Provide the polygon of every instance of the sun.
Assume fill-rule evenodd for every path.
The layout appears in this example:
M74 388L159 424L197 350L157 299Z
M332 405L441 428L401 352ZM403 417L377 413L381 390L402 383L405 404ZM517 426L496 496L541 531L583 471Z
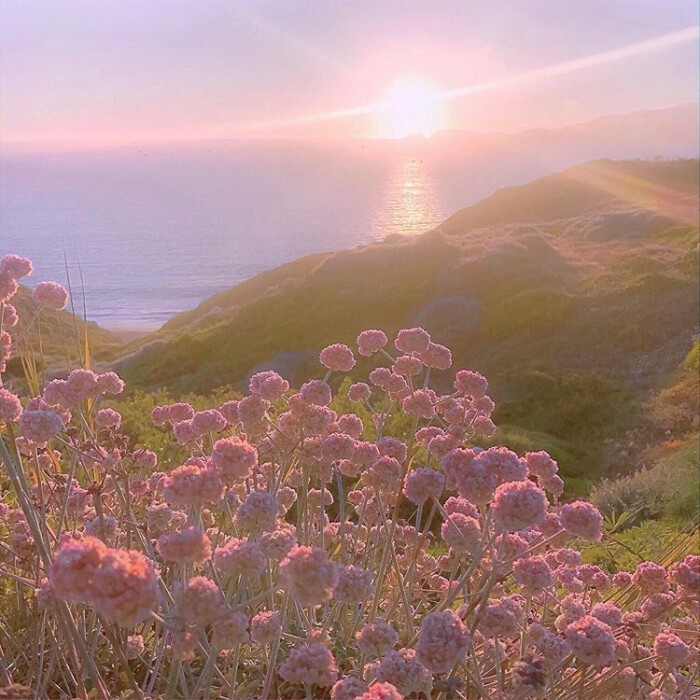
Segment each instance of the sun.
M417 79L405 79L391 87L387 95L381 117L380 134L386 138L402 138L414 135L430 136L442 127L441 109L435 97L436 91L427 82Z

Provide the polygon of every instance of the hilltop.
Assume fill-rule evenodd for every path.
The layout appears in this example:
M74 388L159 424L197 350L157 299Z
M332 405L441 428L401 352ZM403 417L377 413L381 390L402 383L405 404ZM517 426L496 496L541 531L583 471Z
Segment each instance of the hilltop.
M578 474L595 474L615 461L621 466L634 455L635 439L631 431L649 393L662 387L689 351L697 330L698 299L697 214L698 161L602 161L581 165L522 186L506 188L451 217L435 230L414 238L397 236L353 250L311 256L266 272L210 298L194 310L178 315L158 332L134 345L117 367L130 383L147 389L166 387L175 393L242 386L251 372L272 366L298 384L316 370L315 359L319 348L332 341L352 342L360 329L377 326L391 332L403 326L421 324L454 350L456 364L477 369L490 377L498 409L497 418L514 441L526 446L535 434L545 437Z

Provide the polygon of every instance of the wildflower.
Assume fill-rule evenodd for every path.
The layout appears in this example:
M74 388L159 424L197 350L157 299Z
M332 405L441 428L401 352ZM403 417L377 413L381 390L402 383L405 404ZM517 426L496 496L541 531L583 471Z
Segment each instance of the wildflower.
M436 401L436 397L433 391L416 390L408 396L403 399L402 404L403 411L409 415L429 419L433 418L435 414L434 402Z
M409 355L402 355L396 359L392 367L392 372L397 375L408 377L415 376L421 373L423 365L419 358Z
M300 605L316 605L331 599L339 578L337 566L329 561L326 551L320 548L305 546L295 546L280 564L280 582Z
M258 543L253 541L231 538L222 546L217 548L213 556L214 565L221 571L235 577L240 576L257 577L262 573L265 567L265 558Z
M496 521L503 531L510 532L521 530L540 524L545 520L547 512L547 500L543 491L530 481L517 481L504 483L496 489L491 505Z
M96 386L99 393L115 395L122 393L124 386L124 382L115 372L108 372L97 375Z
M270 370L257 373L252 376L249 383L249 387L250 393L258 395L263 399L269 401L273 401L281 398L290 388L289 382L276 372Z
M456 553L474 553L478 548L481 542L482 536L481 529L478 521L474 518L458 513L453 513L449 518L443 522L441 529L441 534L446 544Z
M334 684L338 674L338 669L331 653L322 643L311 643L293 649L279 668L279 674L285 682L304 684L308 686L315 684L320 687L328 687Z
M214 445L212 453L212 463L222 481L231 487L238 481L243 480L249 477L258 463L257 449L245 440L237 436L218 440Z
M583 662L597 667L610 666L615 662L615 638L609 626L590 616L584 616L565 627L564 638L569 644L574 655Z
M562 527L571 534L586 539L596 541L600 540L602 537L601 527L603 519L601 514L592 504L581 501L576 501L572 503L563 505L560 510L559 516Z
M643 562L638 565L633 575L632 580L645 594L649 595L668 592L670 586L665 568L652 562Z
M357 338L358 353L364 356L369 356L386 346L388 339L384 332L380 330L366 330L361 332Z
M106 428L117 429L120 427L122 418L120 414L112 409L106 408L98 411L95 417L95 425L100 428Z
M407 354L415 353L419 354L427 351L429 347L431 340L430 334L422 328L411 328L409 329L403 329L398 332L397 337L394 342L395 347L400 351Z
M169 534L162 534L157 541L157 551L165 560L174 561L182 565L191 562L200 563L210 558L211 554L210 542L203 530L191 526L183 530L179 530Z
M685 557L683 561L675 564L672 570L673 577L678 586L687 589L688 592L696 596L700 595L700 555L691 555Z
M464 658L471 645L471 635L461 619L451 609L442 612L430 613L423 618L416 646L417 658L424 666L434 673L447 673L453 668L455 664Z
M430 498L439 498L443 490L445 482L445 476L439 472L429 467L414 469L408 473L404 480L403 492L406 498L416 505L420 505Z
M612 602L596 603L591 610L591 615L602 622L606 624L613 630L622 624L622 620L623 614L621 608Z
M311 380L302 385L299 392L304 401L309 404L321 406L327 406L331 403L332 397L332 391L330 385L326 382L322 380Z
M22 412L22 407L19 398L6 389L0 387L0 421L11 422L16 421L20 416Z
M19 317L15 307L12 305L6 303L2 312L2 325L5 329L15 327L19 321ZM2 292L0 290L0 297L2 296Z
M71 602L84 602L89 599L92 588L92 580L95 572L100 565L107 551L105 544L97 538L84 536L81 540L68 539L62 543L54 558L48 574L48 578L52 589L57 598Z
M519 633L518 620L515 613L505 600L501 599L496 601L489 601L480 614L477 628L485 638L493 638L504 637L508 638L517 636Z
M348 398L352 401L361 402L368 401L371 396L371 388L365 383L359 382L351 385L348 390Z
M202 458L195 458L176 468L163 481L163 493L166 501L172 505L185 506L195 505L200 506L210 503L215 504L219 502L223 496L224 488L216 472L212 467L210 461Z
M289 552L296 543L296 529L293 525L282 523L276 530L264 532L260 535L259 542L260 547L265 557L277 561L283 559Z
M178 595L181 612L187 622L200 625L207 625L220 618L225 610L225 600L222 592L214 582L203 576L196 576L189 579L178 591Z
M364 602L373 596L374 592L374 588L371 572L355 565L338 567L338 579L333 592L334 599L342 603L352 604Z
M350 436L343 433L334 433L323 439L321 443L321 452L324 458L329 462L336 462L342 460L351 460L355 451L355 440Z
M355 700L364 694L367 689L366 683L362 680L354 676L347 676L337 681L332 687L330 696L331 700Z
M376 670L376 681L390 683L401 693L405 695L423 692L429 696L432 686L432 677L430 671L418 660L416 649L402 649L397 651L389 651L381 660Z
M452 355L450 350L446 346L430 342L426 351L419 355L421 361L425 366L441 370L446 370L450 368L452 364Z
M216 621L213 627L213 642L216 647L221 650L227 650L232 649L239 645L250 641L248 629L248 617L244 613L232 611L222 618Z
M358 648L363 654L369 658L375 658L383 656L395 647L398 641L398 633L390 624L383 620L378 620L365 626L355 635L355 640Z
M338 420L338 428L340 432L345 433L355 439L359 439L362 435L364 430L364 425L360 417L352 413L348 413L341 416Z
M378 491L389 491L395 489L400 482L403 474L403 469L399 461L389 456L383 456L373 463L364 476L366 483Z
M461 513L466 516L478 519L480 515L477 507L467 499L455 497L450 497L444 503L443 508L448 515L452 515L455 513Z
M145 650L145 643L142 635L128 635L125 651L126 659L132 660L137 658L142 655Z
M187 445L195 440L196 436L191 419L179 421L173 424L173 433L179 445Z
M529 594L537 594L547 589L552 585L553 581L551 570L545 559L540 556L530 556L532 557L521 558L515 561L513 565L513 579Z
M158 601L158 585L156 572L150 560L135 550L108 549L104 555L100 565L93 573L89 601L96 611L109 621L114 622L123 627L131 627L146 619Z
M328 346L321 351L319 358L320 362L328 369L332 371L349 372L354 366L356 362L352 352L348 346L341 344L334 344Z
M475 399L483 397L486 393L488 389L488 383L485 377L477 372L466 370L461 370L457 372L454 384L455 389L465 396L470 396Z
M378 683L373 683L371 687L357 698L354 700L403 700L403 697L396 687L392 684L387 682L376 682Z
M511 675L513 688L517 697L531 696L537 694L544 689L546 679L543 660L539 658L535 658L527 657L518 661L513 664Z
M548 453L543 450L538 452L527 452L524 456L525 462L530 474L539 477L547 479L556 475L558 471L558 466L556 461L552 459Z
M19 289L19 285L16 279L6 272L0 269L0 303L6 303L13 298Z
M0 274L5 274L15 280L32 275L34 268L30 259L13 254L5 254L0 260Z
M30 442L39 446L43 446L64 429L63 421L55 412L48 410L31 410L25 409L19 418L19 430L21 435Z
M227 422L220 412L214 409L196 412L192 418L192 429L196 435L206 435L210 433L216 433L220 432L226 428Z
M267 610L259 613L254 616L251 621L250 630L252 641L258 644L271 644L281 632L281 622L279 613L275 611L268 611Z
M55 282L48 281L39 283L35 288L33 292L34 299L43 306L50 309L59 310L64 309L68 301L69 297L68 293L63 286Z
M236 524L243 529L249 531L259 530L266 531L275 531L280 508L279 503L275 497L268 493L262 492L251 492L238 507L235 517Z
M613 577L612 582L615 587L620 589L624 589L628 587L633 584L632 574L626 571L622 571L616 573Z

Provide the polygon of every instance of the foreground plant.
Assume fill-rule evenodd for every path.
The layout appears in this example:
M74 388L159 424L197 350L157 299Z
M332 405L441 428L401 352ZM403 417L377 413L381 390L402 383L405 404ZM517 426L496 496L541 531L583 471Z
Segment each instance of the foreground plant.
M124 389L117 375L77 368L24 403L8 388L0 388L0 452L5 469L0 514L0 565L5 597L0 618L0 680L10 697L315 698L379 700L405 698L689 698L698 692L698 633L700 556L691 554L665 566L643 561L634 572L608 572L582 561L580 543L601 540L602 516L589 502L559 503L564 487L556 462L544 451L517 455L505 447L476 448L472 441L494 434L487 380L475 371L457 371L448 394L431 389L431 379L451 369L451 352L419 328L400 330L391 347L383 331L367 330L356 339L359 355L377 359L368 381L351 384L346 394L359 413L332 411L331 373L349 373L357 363L351 348L332 344L319 354L327 373L295 390L274 371L254 374L246 397L199 413L183 402L156 407L151 420L189 450L188 460L157 472L158 455L130 442L120 431L121 416L102 401ZM30 261L8 255L0 261L1 363L9 358L13 343L6 329L17 321L11 302L19 278L32 272ZM37 286L36 297L44 307L62 308L68 297L59 285ZM386 431L400 415L412 425L402 440Z

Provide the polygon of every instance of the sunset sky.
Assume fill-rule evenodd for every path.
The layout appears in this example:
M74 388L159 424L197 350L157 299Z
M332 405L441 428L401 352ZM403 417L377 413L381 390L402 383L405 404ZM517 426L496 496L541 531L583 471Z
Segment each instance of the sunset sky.
M583 121L605 114L660 108L697 100L698 13L695 0L171 0L1 0L0 11L0 139L5 142L80 143L120 143L155 139L293 135L401 137L413 133L428 135L437 130L511 131Z

